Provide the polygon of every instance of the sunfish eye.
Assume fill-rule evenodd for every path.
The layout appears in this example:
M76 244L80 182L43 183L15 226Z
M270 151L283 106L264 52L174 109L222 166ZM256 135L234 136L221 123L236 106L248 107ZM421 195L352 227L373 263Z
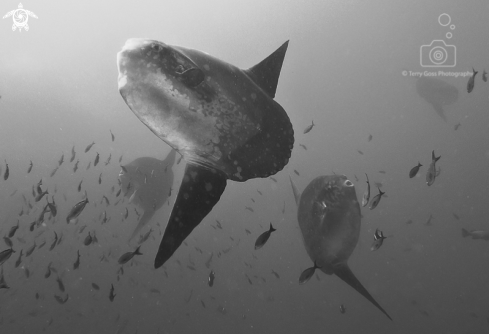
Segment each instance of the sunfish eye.
M354 185L350 180L346 180L344 183L344 185L348 187L352 187Z

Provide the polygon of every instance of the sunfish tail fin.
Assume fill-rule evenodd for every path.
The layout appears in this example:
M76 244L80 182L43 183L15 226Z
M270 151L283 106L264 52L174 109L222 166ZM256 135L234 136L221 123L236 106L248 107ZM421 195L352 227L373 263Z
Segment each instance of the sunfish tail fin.
M295 200L297 205L299 204L300 197L301 195L297 188L293 182L290 176L289 177L291 184Z
M153 209L148 209L144 211L144 213L140 219L135 229L131 235L128 241L130 242L152 218L155 212Z
M156 256L154 266L157 268L161 267L172 255L191 232L203 219L212 209L219 200L226 186L227 178L223 172L190 163L186 165L185 173L170 218Z
M338 277L348 284L368 300L374 305L381 311L392 321L392 319L387 313L375 300L363 286L350 269L347 264L336 267L334 272Z

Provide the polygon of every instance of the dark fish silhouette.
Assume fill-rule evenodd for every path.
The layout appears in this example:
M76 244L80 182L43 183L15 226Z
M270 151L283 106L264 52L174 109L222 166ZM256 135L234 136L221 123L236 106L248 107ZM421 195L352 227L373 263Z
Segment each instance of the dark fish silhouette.
M116 295L114 292L114 287L112 283L111 286L111 287L109 295L109 300L112 302L114 299Z
M482 76L482 80L485 82L487 82L487 73L485 69L484 68Z
M424 166L418 162L418 165L413 167L410 171L409 173L409 177L412 178L416 176L418 174L420 167Z
M33 166L33 164L31 160L30 162L27 173L29 174L32 170Z
M96 157L94 161L94 166L97 166L99 162L100 159L99 154L97 151Z
M384 193L386 192L382 192L378 186L378 189L379 193L374 197L370 206L370 210L371 210L375 209L378 205L381 199L382 195L386 194Z
M311 131L314 126L315 125L313 121L312 120L312 124L306 127L303 133L306 134Z
M314 263L313 267L308 268L302 272L299 278L299 284L305 284L308 280L309 282L310 278L314 275L316 269L320 268L319 266L318 268L316 261L314 261Z
M209 287L212 287L214 283L215 275L214 271L212 269L211 271L208 278L208 283Z
M270 222L270 227L268 231L262 233L257 239L255 243L255 250L257 250L263 247L270 237L271 233L277 230L274 228L273 227L271 223Z
M96 142L93 142L87 146L85 150L85 153L87 153L92 147L95 143Z
M5 250L1 252L0 253L0 266L10 258L11 256L15 251L11 248Z
M259 177L264 178L277 173L288 163L294 141L292 125L284 109L274 99L278 80L288 42L283 45L263 61L248 70L243 70L200 51L165 44L154 40L129 39L117 57L119 73L119 91L129 107L144 124L161 139L180 153L187 162L181 186L155 260L155 268L160 267L167 261L191 232L212 209L219 200L226 186L227 179L240 182Z
M73 145L71 153L70 163L74 161L76 154L75 150L75 146Z
M458 89L454 86L440 79L424 76L417 79L416 85L417 93L426 101L432 105L436 112L443 120L447 121L444 111L443 107L450 105L456 102L459 94Z
M6 163L6 159L5 161L6 167L3 178L5 179L3 180L7 180L9 176L9 167L7 161Z
M124 253L118 260L119 265L120 264L124 264L131 260L135 255L141 255L143 254L139 252L141 245L139 245L134 252L128 252Z
M432 161L428 169L426 176L426 182L428 186L430 186L434 183L435 179L438 174L437 170L436 169L436 163L441 157L442 156L436 157L435 154L434 149L432 152Z
M378 229L377 228L374 234L374 241L371 247L371 251L373 251L377 250L382 246L384 238L385 239L387 238L385 237L384 237L383 232Z
M176 151L172 150L164 160L148 157L139 158L124 166L119 174L119 178L124 196L129 198L129 202L133 203L143 209L144 211L129 239L132 240L151 219L157 210L161 208L168 198L169 190L173 184L174 178L172 167L175 161Z
M70 223L70 221L77 218L81 213L85 207L88 202L88 198L85 198L85 199L81 201L74 205L67 217L66 220L67 223Z
M114 134L110 131L112 130L109 130L111 135L112 142L114 142L115 138Z
M347 262L358 242L361 224L361 212L353 183L344 176L336 175L320 176L312 180L301 195L291 180L294 196L298 205L298 220L306 250L309 256L323 272L329 275L335 274L367 299L392 320L388 315L363 286L350 269Z
M475 71L475 69L473 69L473 74L470 78L467 84L467 92L470 93L473 91L475 84L475 78L478 71Z
M362 199L362 207L364 207L368 205L370 198L370 185L368 177L369 176L365 173L366 176L367 188L364 193Z

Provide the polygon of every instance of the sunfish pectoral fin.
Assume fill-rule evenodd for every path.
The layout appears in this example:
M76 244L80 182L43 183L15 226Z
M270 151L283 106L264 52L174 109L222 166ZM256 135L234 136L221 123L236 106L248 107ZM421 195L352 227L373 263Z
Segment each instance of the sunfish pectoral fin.
M293 182L290 176L289 177L291 184L295 200L297 205L299 204L300 197L301 195L297 188Z
M155 268L162 266L172 255L191 232L203 219L212 209L219 200L226 186L226 176L223 172L190 163L186 166L185 172L180 189L162 240L159 247L155 260Z
M446 122L447 120L447 118L441 105L436 103L432 103L432 105L438 115Z
M349 265L345 264L339 266L335 268L334 273L341 279L348 284L373 304L381 311L392 321L392 319L387 313L374 299L355 276L348 266Z
M143 215L140 219L135 229L131 235L128 241L130 242L151 219L155 212L153 209L148 209L146 210L145 210Z

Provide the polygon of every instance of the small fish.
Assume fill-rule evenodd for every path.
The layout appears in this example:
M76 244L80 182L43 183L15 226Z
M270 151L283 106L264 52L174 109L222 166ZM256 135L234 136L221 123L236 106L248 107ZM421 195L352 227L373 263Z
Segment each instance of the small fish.
M427 226L432 226L433 224L431 222L433 218L432 214L430 214L430 216L425 224Z
M71 153L70 163L74 161L76 154L75 150L75 146L73 145Z
M152 228L150 228L150 229L145 235L141 236L140 241L139 239L138 244L141 244L145 242L149 237L152 232Z
M96 283L91 283L92 287L96 290L98 291L100 288Z
M377 250L382 246L384 238L385 239L387 238L383 236L383 232L378 229L377 228L374 234L374 241L372 245L370 250L372 251L376 251Z
M8 289L10 288L6 282L3 274L3 266L0 273L0 289Z
M409 174L409 178L413 178L414 177L418 174L420 167L424 166L418 162L418 165L413 167L410 171Z
M30 256L32 254L36 247L37 246L35 240L34 243L26 252L26 256Z
M53 177L56 173L59 168L59 166L56 166L52 171L50 174L50 177Z
M110 205L110 201L108 199L104 194L103 196L103 200L105 200L107 206L109 206Z
M81 190L81 187L83 180L84 179L82 179L79 184L77 188L78 192L82 191Z
M100 159L99 155L98 151L95 159L94 162L94 167L98 165Z
M64 153L63 153L59 161L58 162L58 166L61 166L64 161Z
M93 161L90 161L86 168L86 170L90 169L92 162Z
M95 143L96 142L93 142L87 146L85 150L85 153L87 153L92 147Z
M13 244L10 238L6 236L3 237L5 242L8 247L12 248L13 246Z
M370 198L370 185L368 177L369 176L365 173L367 180L366 179L367 184L367 188L364 193L362 199L362 207L364 207L368 205Z
M42 192L35 197L35 202L39 202L44 196L48 194L48 190L47 190L43 192Z
M67 217L66 220L67 223L70 223L70 221L77 218L81 213L85 207L88 202L89 202L87 197L85 199L81 201L74 205Z
M271 272L277 279L280 279L280 275L272 269Z
M30 162L27 172L28 174L32 171L33 165L33 163L31 159Z
M386 171L381 170L380 172L379 170L379 173L384 174L386 174Z
M105 161L105 166L108 166L106 165L110 164L111 158L111 154L109 154L109 156L106 162Z
M460 218L457 214L453 213L454 218L458 220L460 220Z
M49 249L51 251L53 250L56 245L58 240L58 236L56 232L57 231L54 231L55 237L55 238Z
M299 172L298 171L294 169L294 173L299 176L300 176Z
M65 298L65 299L62 298L57 295L54 295L54 297L58 303L63 304L67 302L69 298L69 297L68 293Z
M8 235L9 238L12 238L15 234L19 227L19 220L18 220L16 225L15 225L11 227L9 232Z
M458 124L454 125L454 129L455 131L458 130L458 129L461 125L461 123L456 123Z
M118 259L118 263L120 264L124 264L131 260L135 255L143 255L143 254L139 252L141 245L139 245L136 249L136 250L132 252L128 252L124 254Z
M110 131L112 130L109 130L111 135L112 142L114 142L115 138L114 134Z
M482 80L485 82L487 82L487 73L485 69L484 68L482 76Z
M437 173L436 168L436 163L441 157L442 156L436 157L435 154L434 149L432 152L432 161L428 169L426 176L426 182L428 186L430 186L434 183L436 176Z
M303 133L306 134L311 131L314 126L315 125L313 121L312 120L312 124L306 127Z
M85 246L89 246L92 242L93 240L91 235L89 231L88 234L84 240L84 244Z
M125 209L125 212L123 216L124 220L128 218L129 212L127 206Z
M49 209L49 210L54 217L56 217L57 213L57 209L56 204L54 200L54 196L52 196L52 202L49 202L49 199L47 205Z
M346 309L344 305L342 303L339 308L340 309L340 313L343 314L347 313L346 312Z
M488 241L489 239L489 231L479 230L473 230L469 231L463 228L462 229L462 235L464 238L470 236L473 238L471 239L480 239Z
M11 248L5 250L1 252L0 253L0 266L8 260L15 251Z
M22 262L23 250L21 249L19 256L15 263L15 268L17 268L21 263Z
M269 238L272 232L276 231L275 227L274 229L273 227L271 223L270 222L270 226L269 230L261 234L257 239L255 243L255 250L257 250L263 247Z
M4 180L7 180L9 176L9 167L7 162L5 159L6 169L4 173L4 177L3 175Z
M385 192L382 192L378 186L378 190L379 192L373 199L370 208L370 210L372 210L376 208L380 201L383 194L384 196Z
M254 211L251 207L245 206L245 210L247 210L251 212L255 212Z
M114 293L114 287L112 283L111 286L109 297L109 301L110 299L111 303L114 299L116 295Z
M309 282L310 278L314 275L316 269L320 268L321 267L317 266L316 261L314 261L314 266L307 269L302 272L299 278L299 284L305 284L308 280Z
M64 292L65 291L65 287L64 284L59 276L58 276L56 280L58 284L58 287L61 292Z
M369 143L372 139L373 138L371 134L370 133L368 137L368 141Z
M73 170L74 174L76 172L78 168L79 161L78 159L74 166Z
M102 178L102 173L100 173L98 181L99 184L101 184L102 180L101 176Z
M364 154L361 150L357 150L358 153L362 155L364 155Z
M298 145L303 148L305 150L307 150L307 147L305 145L301 144Z
M73 269L75 270L79 268L80 262L80 254L78 249L77 252L77 258L73 265Z
M474 67L473 70L473 74L469 80L467 84L467 92L470 93L473 91L475 83L475 77L478 72L479 71L475 71Z
M212 269L211 271L208 278L208 283L209 287L212 287L214 283L215 275L214 271Z
M52 262L50 262L47 267L47 268L46 272L44 276L45 278L49 278L51 274L51 266Z

